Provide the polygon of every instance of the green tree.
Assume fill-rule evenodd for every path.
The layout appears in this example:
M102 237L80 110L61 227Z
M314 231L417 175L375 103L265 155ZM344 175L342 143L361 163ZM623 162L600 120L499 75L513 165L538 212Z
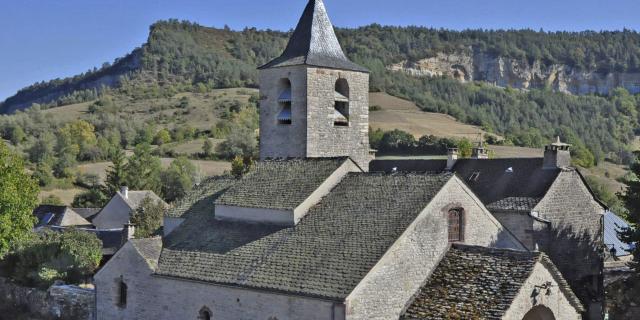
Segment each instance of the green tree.
M250 171L253 166L254 162L252 158L250 157L244 157L236 156L232 161L231 166L232 164L232 168L231 173L237 178L239 178L245 174Z
M141 203L138 209L131 215L131 222L135 227L135 238L146 238L157 234L162 224L162 221L165 208L163 204L148 197L146 197Z
M206 138L203 144L203 153L205 157L210 157L214 154L213 153L214 146L212 142L209 138Z
M468 139L464 138L458 142L457 146L459 154L461 158L470 158L472 154L473 145L472 144Z
M9 251L11 243L19 240L25 237L32 229L35 222L32 212L38 203L38 186L36 181L26 173L22 159L17 155L12 153L4 143L0 141L0 258Z
M185 157L179 157L171 163L168 169L162 173L162 193L165 199L170 202L182 197L192 189L196 175L196 167Z
M159 131L158 132L154 138L154 143L157 145L162 145L171 142L171 136L170 132L166 129L165 130L164 128Z
M72 207L83 208L102 208L107 204L110 199L107 195L106 191L103 186L99 185L94 185L86 191L82 193L76 195L72 203Z
M160 159L152 154L150 144L142 144L137 146L134 151L134 155L130 157L124 169L126 181L130 189L135 190L149 190L153 191L157 194L161 194L161 175L162 169Z
M123 186L127 184L125 179L126 175L125 168L126 168L125 163L126 159L124 151L119 149L113 153L111 159L112 164L107 170L105 182L106 189L109 196L114 195Z
M14 126L11 131L10 138L12 144L17 146L17 145L21 143L26 139L26 135L23 129L19 126Z
M97 140L95 133L95 127L91 124L83 120L77 120L68 123L58 131L58 144L57 148L59 153L69 154L77 157L89 150L90 147L95 147Z

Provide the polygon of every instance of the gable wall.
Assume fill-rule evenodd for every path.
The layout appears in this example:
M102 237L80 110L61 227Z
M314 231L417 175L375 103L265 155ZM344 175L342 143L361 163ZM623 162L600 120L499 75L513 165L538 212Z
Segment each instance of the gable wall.
M120 196L114 196L109 202L93 220L93 224L95 225L97 229L121 229L129 222L131 211L130 207L128 206Z
M572 286L574 290L584 303L593 299L602 299L598 291L602 290L601 279L601 273L603 269L603 263L600 250L603 234L602 218L604 213L604 208L596 202L579 175L575 170L563 170L552 185L546 195L534 210L539 213L541 217L551 222L549 245L542 248L549 256Z
M458 178L454 177L445 186L385 255L347 298L347 319L398 319L406 305L435 268L448 249L447 218L448 209L452 207L461 207L465 209L466 222L465 235L465 243L473 245L524 250L523 246L500 225L473 194Z
M512 233L526 246L528 250L536 250L536 243L539 249L540 248L547 245L547 237L548 223L537 220L525 212L507 211L501 212L492 212L492 213L500 223Z
M502 319L509 320L522 320L529 310L540 305L547 307L552 311L556 319L569 320L577 320L582 319L580 313L572 306L567 298L559 288L557 282L549 271L542 263L537 262L531 275L525 283ZM549 296L546 290L542 290L540 294L533 300L532 294L536 286L540 286L547 282L552 282Z
M197 319L199 311L205 306L211 310L215 320L251 320L255 319L266 320L295 320L299 319L320 320L344 320L344 304L328 301L236 288L152 276L152 270L129 242L117 253L95 277L98 320L127 319L135 320L140 319ZM118 295L118 285L122 276L128 287L127 308L117 307Z

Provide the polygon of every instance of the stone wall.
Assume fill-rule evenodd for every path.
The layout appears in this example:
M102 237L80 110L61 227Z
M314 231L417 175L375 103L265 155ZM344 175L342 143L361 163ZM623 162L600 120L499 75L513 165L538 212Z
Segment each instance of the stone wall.
M523 246L493 217L473 194L458 178L454 177L438 194L413 223L347 298L347 320L364 319L398 319L404 307L430 275L448 249L448 210L452 208L463 208L465 212L465 222L464 235L465 243L473 245L524 250Z
M550 271L541 263L537 263L531 275L521 289L517 297L514 299L512 304L503 317L506 320L522 320L529 311L538 306L546 308L553 313L555 319L570 320L577 320L582 318L581 314L574 308L559 287L558 282ZM552 282L549 290L537 288L538 295L533 294L537 286L541 286L548 282ZM534 317L525 319L539 319Z
M199 311L205 307L212 311L213 319L220 320L293 320L297 319L320 320L343 320L344 308L343 303L331 301L300 297L263 291L221 286L193 281L185 281L153 276L153 271L131 244L127 243L95 277L97 296L97 320L126 319L198 319ZM119 284L122 280L127 286L127 306L119 306Z
M10 319L23 316L29 319L46 320L60 319L79 320L88 320L93 319L95 303L95 295L93 290L85 289L73 286L55 285L46 290L23 287L16 284L4 278L0 278L0 319Z
M350 156L363 170L368 171L369 153L368 129L369 105L368 97L369 87L369 74L358 72L299 66L260 70L260 130L261 134L260 147L260 159L273 158ZM335 126L333 121L336 83L338 79L346 79L349 86L349 126ZM292 98L292 123L288 125L279 124L277 118L282 108L278 99L283 90L281 82L285 78L291 82Z
M534 209L542 218L551 222L549 245L542 246L541 250L547 252L550 257L570 283L574 291L586 306L590 307L593 314L600 314L596 309L602 308L603 292L602 280L603 260L602 254L603 228L602 222L604 209L594 198L578 173L575 169L565 169L559 175L548 191L546 195Z
M507 211L493 211L492 213L497 219L503 225L521 241L526 246L528 250L534 250L547 244L547 240L549 224L532 217L527 212Z
M543 66L539 60L531 64L527 61L505 58L469 50L462 53L445 54L440 52L434 57L413 62L405 61L388 66L389 70L402 71L414 76L449 76L462 82L483 81L502 87L509 87L527 89L550 87L557 91L575 94L608 94L611 89L618 87L624 87L632 93L640 93L640 73L615 73L601 74L596 72L579 70L565 65L559 65Z

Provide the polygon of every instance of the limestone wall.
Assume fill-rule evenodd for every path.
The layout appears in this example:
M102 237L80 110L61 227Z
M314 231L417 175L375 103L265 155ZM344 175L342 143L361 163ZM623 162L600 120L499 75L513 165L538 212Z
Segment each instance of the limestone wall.
M43 290L19 286L4 278L0 278L0 319L11 319L19 316L25 316L31 319L43 320L56 319L83 320L89 320L93 319L95 303L95 295L93 290L79 288L74 286L54 285L47 290Z
M582 319L581 314L573 307L559 287L558 283L550 271L541 263L537 263L531 275L522 288L503 318L506 320L522 320L526 314L536 306L547 308L553 313L555 319L570 320L577 320ZM535 286L541 286L550 281L551 285L549 290L538 288ZM535 289L539 294L533 294Z
M463 208L465 212L465 243L473 245L524 250L523 246L501 226L464 184L454 177L438 194L422 213L349 296L346 303L347 311L346 318L350 320L361 319L398 319L405 305L418 290L435 268L448 249L447 216L449 208Z
M495 217L512 233L530 250L536 250L536 244L539 248L547 244L548 229L549 225L532 217L526 212L502 211L500 212L492 212Z

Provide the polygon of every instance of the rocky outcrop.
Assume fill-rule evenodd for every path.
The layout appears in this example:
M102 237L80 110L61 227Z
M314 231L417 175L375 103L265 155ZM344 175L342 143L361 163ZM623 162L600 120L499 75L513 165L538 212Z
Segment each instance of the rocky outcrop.
M449 54L439 53L434 57L428 58L413 62L405 61L388 66L390 70L405 72L414 76L446 76L454 78L462 82L481 81L502 87L510 87L522 89L528 89L548 87L560 92L582 95L595 93L600 94L606 94L616 87L623 87L632 93L640 93L640 73L613 73L603 74L593 71L585 71L576 69L566 65L553 65L547 66L538 61L530 62L490 55L482 52L474 52L470 50L464 53Z

